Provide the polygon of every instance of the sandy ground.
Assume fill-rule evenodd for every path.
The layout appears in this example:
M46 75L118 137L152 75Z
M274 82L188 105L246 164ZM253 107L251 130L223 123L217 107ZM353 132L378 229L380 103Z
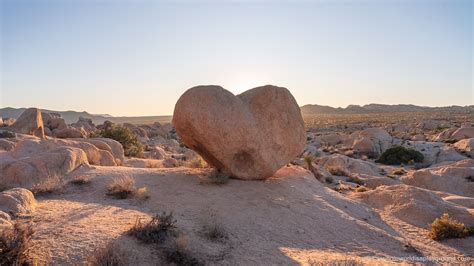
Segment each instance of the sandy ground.
M68 264L84 264L95 250L113 242L129 252L131 263L137 265L158 265L164 263L160 250L156 246L141 244L125 233L139 218L146 218L163 211L173 211L179 230L189 239L188 250L195 256L208 264L231 265L316 265L330 261L344 264L384 264L402 262L398 260L390 261L390 257L431 256L454 256L473 255L474 239L455 240L455 246L447 242L439 243L428 239L425 232L392 217L377 213L367 206L346 197L322 185L304 169L292 166L283 168L272 178L266 181L246 181L232 180L222 186L201 184L197 175L204 170L183 168L163 169L144 169L121 167L88 167L76 171L66 178L82 175L91 178L91 183L83 186L67 185L60 193L38 198L38 208L32 219L35 225L33 257L37 258L39 263ZM147 187L151 197L146 201L134 198L119 200L105 195L107 183L114 178L127 175L135 177L137 187ZM202 226L220 224L228 235L228 239L217 243L202 236ZM407 248L409 242L415 249Z

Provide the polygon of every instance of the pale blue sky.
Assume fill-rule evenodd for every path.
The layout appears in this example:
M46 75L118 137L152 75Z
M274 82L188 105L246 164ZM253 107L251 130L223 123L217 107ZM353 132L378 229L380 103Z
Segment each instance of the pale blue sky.
M171 114L178 98L186 89L199 84L218 84L236 94L259 85L273 84L289 88L300 105L311 103L344 107L349 104L386 103L408 103L433 106L473 104L473 1L448 0L444 1L355 1L155 1L67 0L45 1L1 0L1 83L0 106L37 107L58 110L73 110L116 115L150 115Z

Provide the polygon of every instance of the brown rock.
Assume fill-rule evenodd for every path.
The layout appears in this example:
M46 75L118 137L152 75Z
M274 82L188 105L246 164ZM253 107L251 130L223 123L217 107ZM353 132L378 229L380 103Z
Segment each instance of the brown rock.
M182 95L176 104L173 119L173 123L179 136L186 145L196 151L210 164L236 178L243 179L264 179L270 177L280 168L291 161L302 152L306 141L305 130L299 107L290 92L285 88L268 85L249 90L236 96L219 86L199 86L191 88Z

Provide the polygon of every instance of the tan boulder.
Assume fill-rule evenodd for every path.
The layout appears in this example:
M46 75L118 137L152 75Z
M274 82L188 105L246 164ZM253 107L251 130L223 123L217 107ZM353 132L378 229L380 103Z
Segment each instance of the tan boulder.
M210 164L236 178L243 179L264 179L270 177L280 168L291 161L302 152L306 142L306 136L303 120L297 103L289 91L285 88L267 85L249 90L236 96L219 86L197 86L186 91L180 98L176 104L173 117L173 123L179 136L186 145L196 151Z
M12 220L9 214L2 211L0 211L0 233L6 230L13 228L13 225Z
M1 192L0 193L0 211L7 213L14 216L24 215L28 215L33 213L35 209L37 203L32 192L26 189L22 188L15 188Z
M102 150L104 150L108 151L112 154L115 159L117 165L122 165L125 159L123 146L117 141L112 139L106 138L87 138L83 139L78 139L77 141L85 142L93 144L93 145Z
M47 150L38 150L26 156L12 157L11 154L4 155L0 157L0 185L8 187L25 187L30 188L36 184L47 178L54 177L61 177L73 171L82 165L88 165L87 157L85 153L82 149L71 147L65 147L63 146Z
M44 131L44 127L42 118L41 113L38 109L34 108L29 108L24 111L20 116L9 128L11 130L18 133L27 134L33 135L41 138L45 138Z

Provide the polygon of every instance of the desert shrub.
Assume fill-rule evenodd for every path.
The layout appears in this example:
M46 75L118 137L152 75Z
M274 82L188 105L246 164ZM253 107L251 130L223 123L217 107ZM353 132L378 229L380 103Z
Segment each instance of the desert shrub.
M453 238L461 238L469 236L474 234L474 227L468 228L463 224L449 217L448 213L444 213L441 217L434 220L431 225L431 230L429 235L432 239L437 240L441 240Z
M31 224L16 222L12 228L6 229L1 232L0 237L0 265L26 265L30 264L30 260L27 253L30 248L30 241L33 231Z
M17 135L13 132L5 130L1 131L0 132L0 138L15 138L16 136Z
M161 243L165 241L170 235L176 235L177 233L176 221L173 217L172 212L168 214L164 212L155 216L147 223L143 223L138 218L135 224L128 232L128 234L136 238L142 242L148 244L157 243Z
M357 192L363 192L368 191L368 188L362 185L360 186L359 186L354 190Z
M410 161L415 162L422 162L424 158L423 154L413 149L400 146L395 146L384 151L381 155L376 161L376 162L389 165L398 165L404 163L409 163Z
M223 185L229 182L230 177L226 174L217 169L212 169L211 171L199 176L200 180L200 184Z
M89 177L85 176L77 176L71 180L70 181L69 183L75 185L79 186L89 184L91 182Z
M469 176L464 178L466 179L466 180L470 182L474 182L474 176Z
M88 260L88 265L99 266L122 266L129 265L128 259L130 255L122 249L115 245L110 243L104 247L100 249L95 250L91 257Z
M207 224L203 226L201 232L203 236L212 241L220 241L224 240L228 238L228 235L225 229L222 225L215 223L211 224Z
M114 178L108 186L107 189L107 195L120 199L125 199L130 197L134 194L135 190L135 180L131 177L127 176L123 176L125 177Z
M150 195L147 188L145 187L141 187L137 189L135 193L137 198L144 200L148 200L150 197Z
M115 140L122 144L124 151L125 156L137 157L141 158L144 157L144 146L139 140L135 133L129 129L125 127L113 124L107 124L104 128L97 132L96 136L98 136L106 138L110 138Z
M61 178L57 175L50 175L50 176L46 178L39 183L35 184L31 189L31 192L36 196L40 196L49 195L59 191L63 188L63 182Z
M331 166L333 167L328 167L328 169L327 169L332 175L339 176L349 176L349 172L348 174L347 171L341 167L335 166Z
M200 260L196 258L187 250L188 240L185 236L179 236L172 245L164 250L164 254L167 262L170 263L175 264L179 266L196 266L205 265Z
M391 174L394 175L402 175L406 173L404 169L402 168L397 168L399 169L395 169L394 172L393 170Z
M197 157L190 160L184 162L183 165L184 166L190 168L205 168L209 167L207 163L201 157L197 156Z

